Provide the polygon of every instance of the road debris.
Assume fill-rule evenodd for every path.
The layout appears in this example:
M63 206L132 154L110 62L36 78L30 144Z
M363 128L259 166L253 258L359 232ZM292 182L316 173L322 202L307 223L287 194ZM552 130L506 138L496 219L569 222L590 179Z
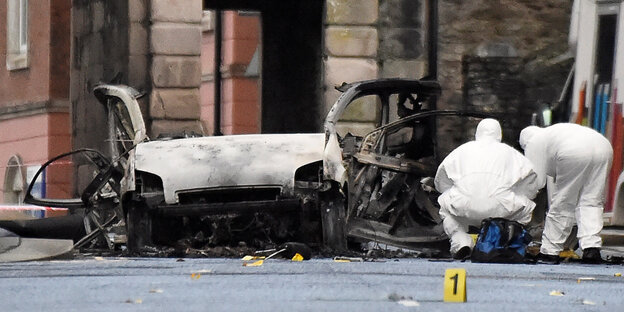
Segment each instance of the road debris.
M287 259L291 259L297 254L301 255L304 260L309 260L312 255L312 250L305 244L297 242L288 242L278 246L275 248L257 251L255 252L256 256L266 255L268 254L264 260L277 256L279 256Z
M577 279L577 283L581 283L581 281L592 281L597 279L593 277L580 277Z
M359 257L345 257L337 256L333 258L334 263L335 262L364 262L364 259Z
M266 256L261 256L257 255L253 256L249 255L244 256L241 260L245 261L258 260L252 263L246 262L243 263L243 266L260 266L267 260L274 257L278 256L295 261L299 261L308 260L311 258L312 252L310 248L306 244L295 242L289 242L279 246L275 248L265 250L257 251L256 254L264 254L271 253Z
M389 293L388 299L391 301L397 302L397 303L407 307L416 307L420 306L420 303L416 301L410 296L402 296L395 293L391 293L390 295Z
M406 296L400 295L396 293L391 293L388 295L388 299L391 301L393 301L397 302L403 300L413 300L413 297L409 296Z
M250 263L243 263L243 266L248 267L262 266L264 262L264 260L260 260Z
M417 307L421 305L416 301L412 300L398 300L397 303L407 307Z
M124 302L126 303L135 304L141 304L143 303L142 299L128 299Z
M275 256L285 252L287 249L288 248L283 248L281 249L273 252L273 253L261 260L256 261L252 263L243 263L243 266L261 266L264 262L264 261L269 259Z
M565 250L564 250L559 253L559 257L566 260L571 259L578 260L582 258L572 250L571 249L567 249Z

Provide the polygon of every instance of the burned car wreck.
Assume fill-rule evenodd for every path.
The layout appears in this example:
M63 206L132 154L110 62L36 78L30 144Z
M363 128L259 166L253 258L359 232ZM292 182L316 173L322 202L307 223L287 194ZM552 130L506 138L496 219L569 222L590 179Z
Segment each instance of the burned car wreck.
M377 242L402 248L416 248L446 241L438 212L437 195L431 182L438 165L450 150L443 151L439 143L438 124L443 120L467 127L475 127L479 120L490 116L481 113L427 110L427 99L440 93L439 83L432 81L397 79L380 79L341 85L338 89L342 93L328 114L324 124L324 134L262 134L217 136L213 137L187 136L149 140L137 101L139 93L130 87L118 85L100 85L94 88L94 94L107 109L111 157L93 149L81 149L58 156L45 163L34 178L58 164L71 163L75 170L93 178L79 193L76 199L34 198L29 187L25 200L29 204L84 210L88 235L75 245L102 243L110 248L125 243L131 252L140 252L150 246L175 246L180 244L197 249L219 246L248 246L259 249L289 241L298 241L318 249L343 251L359 242Z

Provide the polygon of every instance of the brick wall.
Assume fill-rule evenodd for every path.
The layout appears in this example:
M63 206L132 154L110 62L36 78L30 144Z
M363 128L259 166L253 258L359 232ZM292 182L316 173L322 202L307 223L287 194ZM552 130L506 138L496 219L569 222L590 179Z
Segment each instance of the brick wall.
M4 202L5 181L8 163L16 155L25 167L40 165L53 156L70 150L69 99L70 78L69 71L71 0L42 0L29 6L28 67L17 70L7 70L6 61L7 50L6 41L7 8L5 0L0 7L0 54L0 178L4 179L0 186L0 202ZM57 189L56 195L70 195L71 189L56 173L51 173L47 182L48 190Z
M70 140L69 133L70 131L68 114L64 111L59 113L39 114L3 120L0 120L0 161L0 177L2 177L3 181L0 185L0 202L4 202L4 177L7 169L6 165L13 155L18 155L21 159L24 166L34 166L42 164L52 157L70 150ZM60 176L52 172L48 176L48 190L56 189L56 195L70 195L72 190L67 182L59 182Z
M260 133L260 80L258 74L248 72L249 66L256 52L260 58L262 48L260 44L261 28L259 15L250 15L244 16L235 11L230 10L221 13L223 17L222 22L223 39L222 46L222 62L221 73L222 77L221 132L227 134ZM213 82L214 74L214 11L206 11L204 15L201 58L202 66L201 105L201 119L206 133L212 134L214 129L214 86Z

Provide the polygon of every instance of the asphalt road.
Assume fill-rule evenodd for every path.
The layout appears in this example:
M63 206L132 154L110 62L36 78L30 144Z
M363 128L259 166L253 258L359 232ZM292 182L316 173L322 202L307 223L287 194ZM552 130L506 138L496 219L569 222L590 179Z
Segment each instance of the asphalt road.
M389 259L382 262L361 262L341 263L328 259L316 259L300 262L271 258L259 267L245 267L239 259L89 258L91 259L0 264L0 311L310 311L508 311L622 311L624 307L624 276L624 266L619 265L543 264L533 265L475 264L468 262L431 261L426 259ZM467 273L467 303L443 303L443 283L445 270L449 268L465 268Z

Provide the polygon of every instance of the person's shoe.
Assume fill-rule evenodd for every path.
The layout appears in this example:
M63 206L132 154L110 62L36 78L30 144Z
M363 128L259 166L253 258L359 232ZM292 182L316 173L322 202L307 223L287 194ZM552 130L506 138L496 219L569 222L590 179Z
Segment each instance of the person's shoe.
M560 259L559 255L552 255L544 254L540 252L537 256L537 259L538 263L553 264L559 264L560 260Z
M583 250L583 253L581 261L582 263L591 264L599 264L603 261L600 254L600 248L587 248Z
M466 246L462 247L453 255L453 258L457 260L461 260L465 259L470 256L471 251L470 247Z

